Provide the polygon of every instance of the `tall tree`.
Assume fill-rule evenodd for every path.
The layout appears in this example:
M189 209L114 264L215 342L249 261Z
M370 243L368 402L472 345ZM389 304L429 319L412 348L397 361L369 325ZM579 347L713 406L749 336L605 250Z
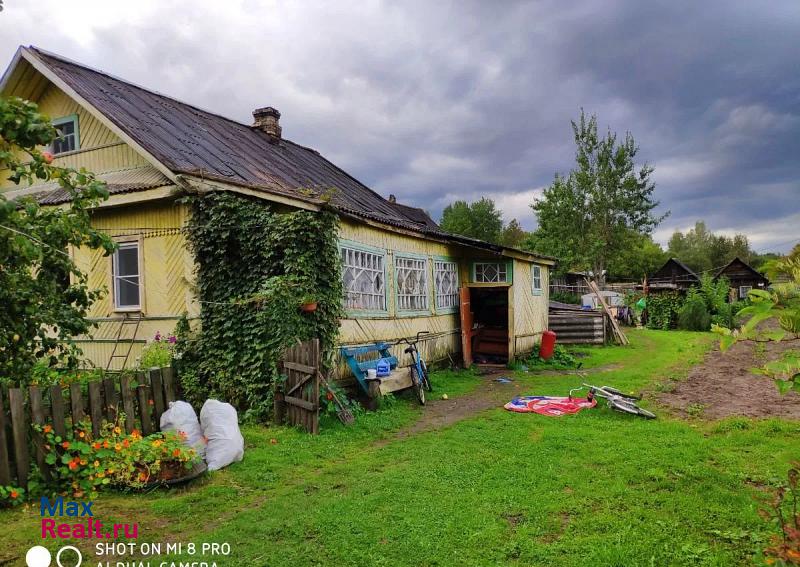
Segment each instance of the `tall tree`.
M497 208L493 200L485 197L470 204L465 201L456 201L444 209L440 223L440 227L445 231L494 243L500 243L503 226L502 213Z
M514 248L521 248L526 238L527 233L516 219L512 219L504 228L501 235L500 242L502 245Z
M646 164L636 170L635 159L639 149L630 132L621 140L610 130L602 137L598 135L596 115L588 118L582 110L580 120L572 125L576 147L576 167L566 176L556 175L553 184L544 191L544 195L531 205L538 218L539 227L529 243L541 251L553 254L561 258L567 267L575 269L590 269L601 279L610 262L622 252L631 233L649 235L665 216L656 216L654 211L658 204L653 197L655 186L651 179L653 168Z
M72 202L66 207L41 207L31 198L9 201L0 193L0 340L0 383L25 383L30 377L30 371L36 360L45 359L52 364L76 365L78 352L67 342L72 336L88 332L90 324L86 319L87 309L102 291L90 289L86 275L79 270L67 252L70 246L98 249L107 254L113 251L115 246L111 239L91 226L90 209L109 196L105 185L88 172L50 165L53 156L38 149L52 142L56 134L48 119L39 113L35 104L16 98L0 98L0 170L6 170L13 182L54 181L69 193Z
M685 233L678 231L674 232L668 243L668 252L670 256L678 258L695 271L702 272L721 267L737 257L749 263L756 258L756 254L751 250L746 234L736 234L731 237L712 233L703 221L697 221L694 227Z

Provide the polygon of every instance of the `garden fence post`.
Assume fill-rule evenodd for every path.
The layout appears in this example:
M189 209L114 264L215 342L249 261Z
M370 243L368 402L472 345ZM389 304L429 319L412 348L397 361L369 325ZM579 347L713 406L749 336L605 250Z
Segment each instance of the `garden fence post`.
M3 398L2 388L0 388L0 484L5 485L11 485L11 475L6 432L6 416Z
M17 476L17 484L27 490L27 483L30 467L29 458L28 437L27 432L29 427L29 423L26 418L25 413L23 392L18 388L13 388L8 390L10 408Z

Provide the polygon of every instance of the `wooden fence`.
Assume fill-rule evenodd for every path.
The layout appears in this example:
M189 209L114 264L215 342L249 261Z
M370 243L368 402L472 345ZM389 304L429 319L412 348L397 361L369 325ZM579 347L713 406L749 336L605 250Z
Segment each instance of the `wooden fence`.
M320 347L318 338L298 344L288 349L282 358L281 367L282 372L287 378L282 392L276 390L275 397L274 411L275 423L280 424L297 425L303 427L308 433L319 434L319 397L320 383L319 379L320 357Z
M26 488L32 462L46 475L48 471L42 438L31 426L50 423L57 435L63 436L79 422L88 418L94 435L99 435L103 421L118 422L130 434L136 427L144 436L160 430L160 418L171 401L175 401L178 389L173 370L169 367L137 373L134 377L125 374L112 376L85 384L71 384L68 388L57 385L46 388L31 385L28 389L10 388L4 392L0 389L0 485L12 485ZM120 413L125 413L124 422Z

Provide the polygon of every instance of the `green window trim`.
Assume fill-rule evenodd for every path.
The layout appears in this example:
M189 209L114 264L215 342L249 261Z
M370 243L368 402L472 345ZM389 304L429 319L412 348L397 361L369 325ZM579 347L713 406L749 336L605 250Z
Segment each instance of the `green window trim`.
M382 256L383 260L383 281L384 309L354 308L344 306L347 318L368 318L385 319L390 317L389 305L390 301L390 297L389 292L390 284L388 264L392 260L388 250L371 246L354 241L344 239L340 239L338 243L340 258L342 254L342 249L347 249ZM346 290L342 300L346 304ZM344 275L344 270L345 266L343 265L343 270L342 275Z
M53 120L51 124L55 127L69 123L74 123L74 148L68 151L56 153L52 152L56 155L61 155L80 150L80 142L79 121L77 113L73 113Z
M509 260L504 262L500 261L472 261L470 269L471 283L481 283L490 284L495 283L499 285L506 284L513 284L513 261ZM506 264L506 278L504 281L492 282L481 282L477 280L476 273L476 266L482 264L494 264L498 265L502 264Z

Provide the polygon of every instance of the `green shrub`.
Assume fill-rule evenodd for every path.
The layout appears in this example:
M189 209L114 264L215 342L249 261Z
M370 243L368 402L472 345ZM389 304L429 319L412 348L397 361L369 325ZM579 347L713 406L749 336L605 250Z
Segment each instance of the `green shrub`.
M173 356L177 339L175 335L164 336L158 331L153 340L144 347L140 356L138 365L140 369L145 370L152 368L162 368L170 366Z
M706 302L702 295L692 288L688 293L685 301L678 314L678 327L683 330L698 331L708 331L711 323L711 316L707 307Z
M679 292L673 291L661 293L652 294L647 297L647 310L648 316L647 323L647 327L653 329L667 330L675 328L677 324L678 314L682 307L684 302L683 296Z
M561 303L570 304L580 305L582 300L580 295L576 293L566 292L555 292L550 295L550 300Z

